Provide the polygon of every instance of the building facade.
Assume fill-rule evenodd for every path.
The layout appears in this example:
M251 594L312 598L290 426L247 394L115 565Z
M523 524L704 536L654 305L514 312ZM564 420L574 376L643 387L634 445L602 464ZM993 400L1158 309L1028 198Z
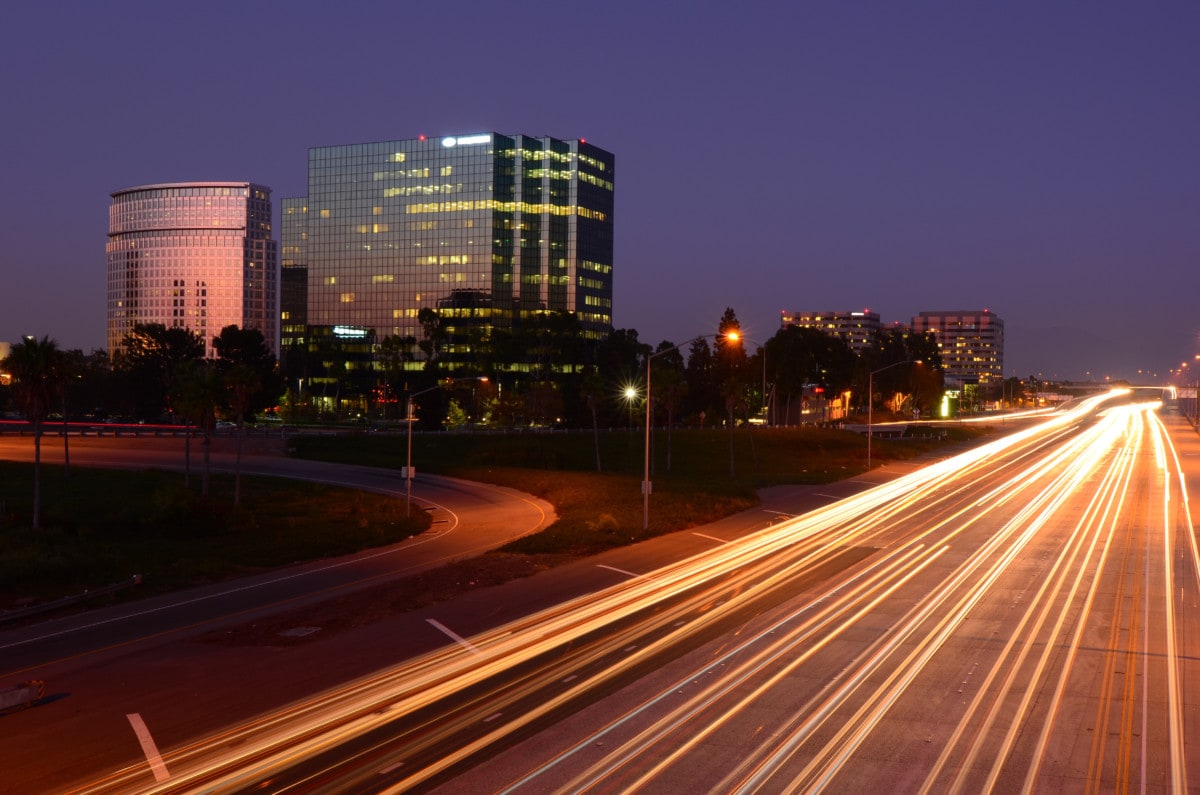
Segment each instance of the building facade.
M551 311L573 313L585 338L600 339L612 330L614 155L583 141L490 133L313 148L309 151L307 196L282 199L282 333L284 346L311 347L309 329L341 326L368 329L374 338L423 338L422 309L431 312L450 330L451 348L447 362L471 358L471 336L512 328L526 318Z
M947 385L959 386L976 383L982 386L1003 382L1004 321L986 308L982 310L922 311L912 319L913 333L933 332L942 361Z
M861 355L872 346L875 333L881 329L880 317L878 313L865 309L861 311L846 311L782 313L781 327L795 326L816 329L846 342L856 354Z
M269 188L249 182L189 182L137 186L111 194L107 248L107 345L110 353L120 349L123 337L137 324L159 323L169 328L183 328L197 334L204 342L207 355L212 356L212 339L227 325L260 330L271 350L278 353L279 306L277 246L271 235L272 212Z

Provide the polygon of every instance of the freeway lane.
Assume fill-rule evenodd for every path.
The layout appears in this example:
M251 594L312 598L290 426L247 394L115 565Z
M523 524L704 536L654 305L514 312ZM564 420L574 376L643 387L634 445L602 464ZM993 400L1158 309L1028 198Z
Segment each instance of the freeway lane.
M890 519L854 521L824 539L877 544L881 553L850 572L758 616L739 632L695 652L452 781L446 792L648 791L782 792L801 791L975 792L982 791L1189 791L1200 781L1197 605L1200 601L1196 545L1182 470L1195 477L1197 442L1189 430L1180 458L1152 411L1118 409L1020 462L990 474L966 473L977 485L935 509L926 496L900 499Z
M1147 408L1117 407L1100 415L1087 407L691 559L469 638L259 721L177 750L169 760L174 776L153 791L232 790L263 787L276 791L408 790L447 781L447 792L492 792L511 781L513 791L705 791L860 790L868 786L915 791L1041 788L1130 780L1137 770L1150 789L1187 783L1186 738L1198 729L1183 707L1194 680L1195 634L1175 598L1197 602L1195 552L1179 469L1162 425ZM1131 676L1129 660L1140 661L1144 686L1109 689L1122 695L1093 700L1096 658L1108 661L1098 669ZM1147 550L1131 576L1115 581L1108 574L1123 535ZM119 771L92 792L145 786L145 768ZM1105 740L1080 714L1117 722L1116 737L1146 736L1146 743ZM1118 652L1096 641L1124 631L1133 633ZM1171 549L1176 583L1156 574ZM1137 603L1114 618L1103 606ZM498 752L539 730L532 741Z

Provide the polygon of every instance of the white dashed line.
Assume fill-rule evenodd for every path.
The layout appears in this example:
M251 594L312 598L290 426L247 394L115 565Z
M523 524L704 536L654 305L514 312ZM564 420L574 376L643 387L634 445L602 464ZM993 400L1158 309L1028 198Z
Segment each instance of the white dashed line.
M155 778L156 782L161 782L169 779L169 774L148 728L139 713L129 713L127 717L137 737Z
M638 574L614 567L602 564L596 564L600 568L607 569L627 576L633 578L641 578L643 575Z
M464 648L476 654L481 654L480 650L468 641L441 623L434 619L426 619L428 623L442 632Z

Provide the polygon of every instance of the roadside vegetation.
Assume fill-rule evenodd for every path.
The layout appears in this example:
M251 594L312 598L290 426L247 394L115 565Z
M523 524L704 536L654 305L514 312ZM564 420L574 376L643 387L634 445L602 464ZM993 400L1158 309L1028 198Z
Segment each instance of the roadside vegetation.
M33 467L26 463L0 462L0 610L103 588L141 574L143 582L117 598L140 597L253 573L297 562L349 553L399 541L428 527L429 517L422 511L406 519L403 502L384 495L305 482L266 478L243 477L241 505L233 506L234 477L213 475L210 496L202 499L195 488L185 489L181 474L157 471L129 471L73 467L69 479L61 466L42 466L42 526L35 530L31 524Z
M643 531L643 503L641 495L645 445L644 431L618 431L600 435L601 472L596 472L595 438L589 433L473 434L434 433L413 435L413 461L416 472L430 472L516 488L542 498L555 506L559 520L549 529L505 545L503 552L542 554L587 554L657 535L707 523L758 504L757 489L773 485L827 483L857 474L865 465L866 438L851 432L820 428L754 429L740 427L732 435L723 429L675 431L670 440L671 471L667 471L667 433L656 430L648 529ZM352 436L312 436L293 440L295 455L316 459L381 466L400 466L407 449L404 435L364 434ZM913 457L954 443L972 440L988 431L964 426L950 428L942 438L875 440L871 456L876 464Z
M117 594L116 599L134 598L396 542L424 529L430 520L422 510L406 521L403 499L303 482L243 477L241 504L233 504L234 477L214 475L207 498L185 485L179 473L72 468L42 465L41 529L31 528L33 467L0 461L0 610L76 594L143 575L144 584ZM413 440L413 464L418 470L512 487L542 498L554 505L559 520L547 529L508 544L496 553L423 575L434 592L447 592L435 581L493 582L524 575L571 558L709 522L757 504L756 490L769 485L828 482L856 475L865 464L865 439L854 433L828 429L771 429L739 427L731 434L723 429L675 431L668 448L666 431L656 431L648 530L643 531L641 488L645 435L635 429L602 433L599 438L601 472L596 472L596 438L590 433L417 433ZM297 436L287 442L294 456L400 469L405 462L407 440L403 433L359 433L333 436ZM963 427L951 429L943 439L875 440L872 456L877 465L973 439L987 431Z

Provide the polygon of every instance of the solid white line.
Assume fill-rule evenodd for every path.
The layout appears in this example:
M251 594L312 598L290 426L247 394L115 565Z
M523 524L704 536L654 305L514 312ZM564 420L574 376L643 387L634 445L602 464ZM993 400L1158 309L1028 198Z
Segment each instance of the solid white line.
M162 782L169 778L169 774L146 725L139 713L129 713L127 717L137 737L157 782Z
M482 653L478 648L462 637L435 619L426 619L428 623L442 632L464 648L476 654Z
M603 564L597 564L597 567L610 570L634 578L640 578L645 576L614 567Z
M720 543L724 544L728 542L723 539L697 532L693 532L693 535Z

